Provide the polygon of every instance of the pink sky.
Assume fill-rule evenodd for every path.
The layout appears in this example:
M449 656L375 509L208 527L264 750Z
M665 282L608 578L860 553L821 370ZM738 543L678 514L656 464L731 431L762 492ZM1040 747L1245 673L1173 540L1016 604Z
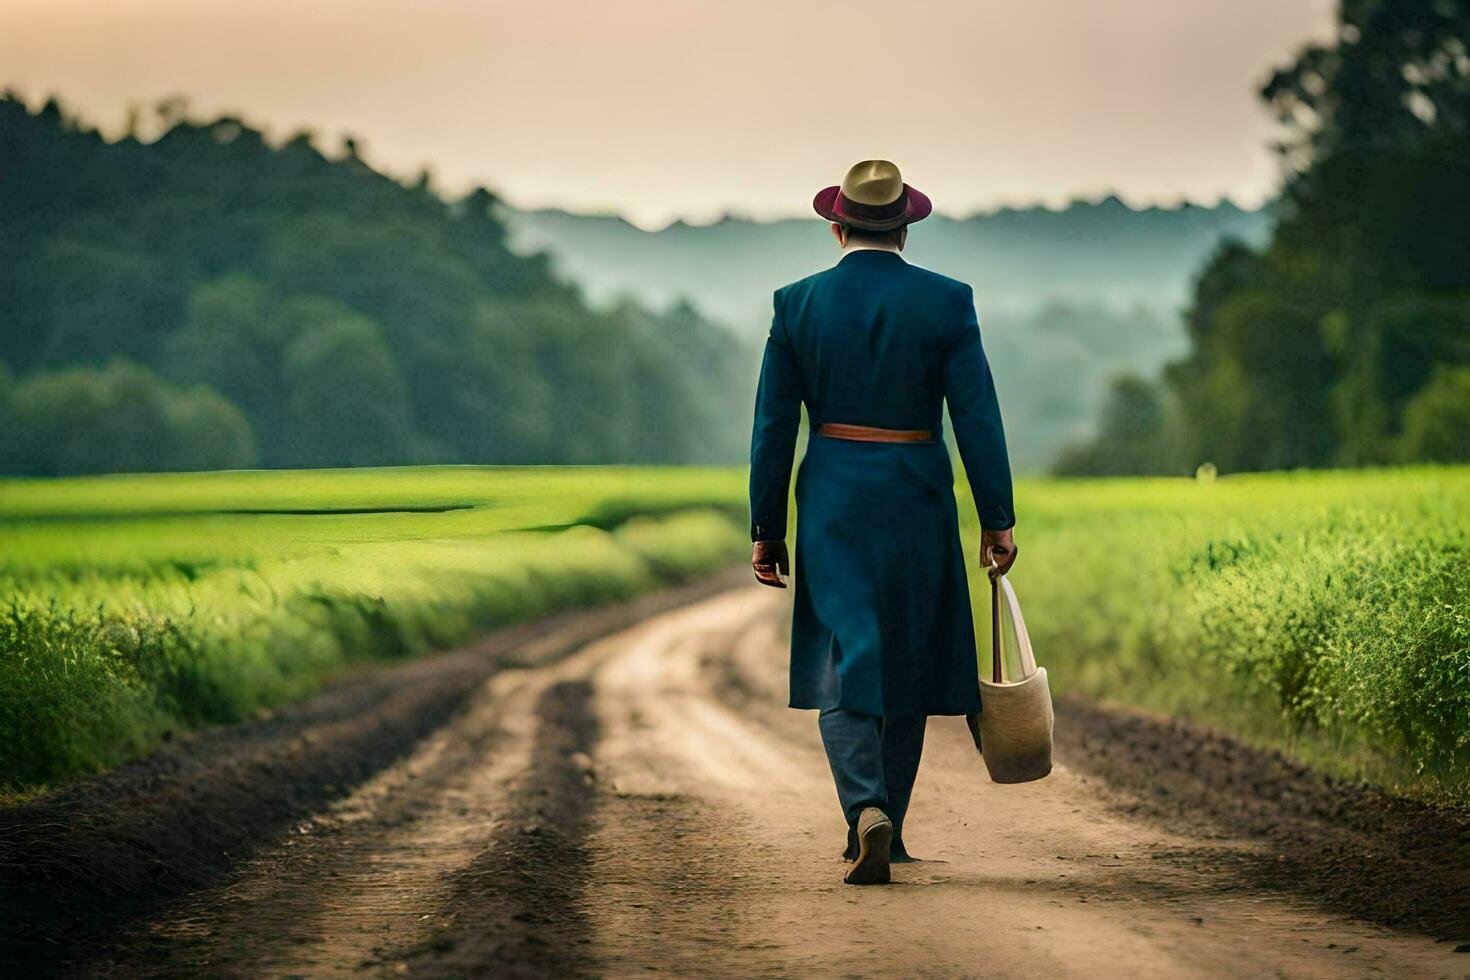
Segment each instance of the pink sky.
M482 181L518 205L622 212L650 227L679 216L704 221L728 210L764 217L807 213L811 194L859 158L890 157L948 213L1118 191L1129 202L1214 201L1224 194L1252 205L1274 190L1278 168L1267 147L1273 127L1253 95L1264 75L1303 42L1332 32L1332 0L956 0L952 2L619 0L0 0L0 79L34 99L53 91L93 121L116 128L130 105L186 93L198 113L234 110L280 134L304 125L330 136L349 130L361 138L373 163L406 174L427 163L448 191Z

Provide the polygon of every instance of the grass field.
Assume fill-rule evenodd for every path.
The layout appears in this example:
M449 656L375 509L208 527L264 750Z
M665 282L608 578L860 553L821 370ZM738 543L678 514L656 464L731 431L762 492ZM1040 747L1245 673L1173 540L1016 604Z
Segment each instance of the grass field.
M375 471L213 474L0 483L0 784L14 792L135 756L171 732L250 716L259 709L307 694L345 668L458 643L487 628L570 606L612 600L744 557L744 475L737 470L569 468L430 468ZM1470 468L1242 476L1205 483L1188 480L1038 481L1019 485L1021 560L1013 574L1036 645L1056 688L1208 721L1260 742L1281 745L1320 766L1426 795L1465 799L1470 780ZM972 579L981 636L987 636L988 594L978 573ZM973 508L963 500L968 547L975 547Z
M201 474L0 482L0 786L14 790L116 763L150 747L171 732L249 717L262 708L306 695L346 667L456 644L490 628L564 608L617 599L728 564L747 553L742 480L733 471L594 468L450 468Z
M1202 720L1266 744L1278 745L1320 767L1341 775L1364 776L1403 792L1463 800L1470 796L1470 468L1416 468L1399 470L1246 475L1212 481L1141 479L1028 483L1019 489L1021 556L1013 576L1040 659L1051 665L1052 687ZM977 615L988 616L988 604L977 601Z

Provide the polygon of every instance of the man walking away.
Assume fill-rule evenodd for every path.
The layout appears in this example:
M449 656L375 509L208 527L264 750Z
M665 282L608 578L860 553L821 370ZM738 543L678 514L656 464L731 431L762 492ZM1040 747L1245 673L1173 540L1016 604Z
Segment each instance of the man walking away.
M931 214L930 199L904 182L895 164L872 159L851 167L841 184L823 189L813 200L844 254L834 267L777 290L756 400L750 482L754 574L761 583L785 589L788 491L801 407L806 405L812 433L797 479L797 567L790 664L790 706L819 711L819 726L848 828L848 884L887 883L891 861L907 858L902 832L930 715L967 715L981 711L974 632L949 456L942 438L942 404L946 402L982 526L982 563L1000 575L1014 563L1012 486L1000 413L969 286L910 264L901 257L909 226Z

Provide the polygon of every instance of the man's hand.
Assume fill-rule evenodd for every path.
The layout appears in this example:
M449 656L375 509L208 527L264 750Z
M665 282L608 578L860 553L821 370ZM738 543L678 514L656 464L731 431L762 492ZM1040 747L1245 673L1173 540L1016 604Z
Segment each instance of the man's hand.
M758 581L762 584L777 588L788 588L781 575L789 575L789 560L785 540L754 541L752 560L753 570Z
M992 580L1007 573L1015 562L1018 552L1015 542L1012 528L1003 530L982 530L981 566L986 569Z

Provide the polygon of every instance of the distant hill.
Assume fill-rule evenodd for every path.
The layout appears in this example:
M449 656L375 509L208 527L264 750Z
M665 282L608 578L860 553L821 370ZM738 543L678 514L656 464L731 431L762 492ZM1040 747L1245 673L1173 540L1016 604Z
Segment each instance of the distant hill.
M936 216L914 228L906 258L974 285L983 330L1001 394L1016 468L1027 472L1047 468L1063 445L1091 434L1111 376L1125 370L1150 375L1189 348L1179 314L1190 294L1193 277L1223 240L1234 238L1256 245L1268 238L1272 217L1267 210L1248 211L1226 202L1217 206L1133 209L1113 196L1094 203L1079 202L1061 210L1007 209L963 219ZM553 269L579 283L593 303L606 304L621 296L659 307L686 297L701 313L723 320L742 336L760 339L769 325L771 290L835 262L838 253L824 225L817 217L763 223L731 217L703 227L677 222L657 232L644 231L615 216L576 215L556 210L504 211L511 247L524 253L550 252Z
M1064 209L1004 209L959 220L938 215L913 228L906 256L916 263L973 284L982 314L1030 312L1048 303L1128 309L1141 304L1157 311L1177 312L1189 294L1192 278L1220 241L1231 236L1256 245L1268 238L1271 219L1267 210L1244 210L1227 201L1217 206L1132 209L1114 196L1094 203L1078 202ZM511 247L523 252L550 251L555 268L580 283L595 302L625 293L661 306L683 295L705 312L740 327L764 330L772 289L831 264L836 257L834 244L818 218L760 222L730 217L709 225L674 224L655 232L643 231L617 216L577 215L558 210L506 211Z

